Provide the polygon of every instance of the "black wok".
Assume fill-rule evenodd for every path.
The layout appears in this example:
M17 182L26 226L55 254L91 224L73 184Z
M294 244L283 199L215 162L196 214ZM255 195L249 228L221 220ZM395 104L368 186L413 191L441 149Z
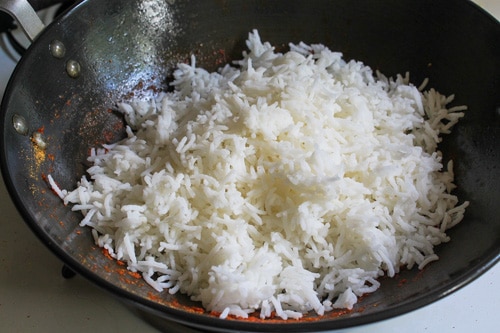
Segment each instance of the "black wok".
M159 326L166 319L205 329L220 331L316 331L354 326L395 316L421 307L439 299L466 285L496 263L500 257L500 93L500 24L472 3L460 0L313 1L131 0L90 0L79 3L40 33L19 63L8 85L2 104L0 148L2 172L9 192L18 209L35 234L70 268L111 292ZM421 272L415 270L403 271L394 279L384 279L378 291L363 298L352 311L333 313L298 321L223 320L201 311L200 305L181 295L157 294L144 282L110 259L94 244L89 230L78 226L81 216L62 204L61 200L52 193L47 182L47 175L51 174L62 188L74 188L86 168L85 161L90 147L120 139L124 134L122 117L114 111L116 102L167 88L168 79L176 63L186 61L193 53L197 55L199 65L211 70L241 56L247 34L256 27L263 39L283 48L290 42L324 43L334 50L342 51L346 59L355 58L389 76L410 71L412 83L418 84L428 76L430 85L445 94L456 93L456 105L465 104L469 106L466 116L440 146L445 159L454 159L458 197L471 202L463 221L448 233L453 240L435 249L440 258ZM54 39L65 45L65 54L54 52Z

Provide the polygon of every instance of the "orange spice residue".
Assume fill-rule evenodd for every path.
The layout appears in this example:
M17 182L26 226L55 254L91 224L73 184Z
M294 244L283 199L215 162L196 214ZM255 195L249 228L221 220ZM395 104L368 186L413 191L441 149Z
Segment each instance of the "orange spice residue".
M139 90L143 89L144 85L144 83L141 79L133 89L134 90Z
M157 93L161 91L162 90L158 88L154 85L151 85L149 86L145 89L149 90L153 91L151 92Z
M416 281L421 279L423 276L426 270L426 269L428 266L424 267L423 269L419 270L417 274L413 277L412 281Z
M220 49L218 50L213 52L214 55L218 56L218 59L215 60L216 65L219 65L227 63L227 59L226 54L224 49Z
M105 141L109 143L110 142L112 142L114 137L114 133L110 131L104 131L103 134Z
M124 126L122 122L118 122L113 125L113 129L116 131L121 130Z
M403 278L404 279L400 279L398 283L398 287L400 287L407 283L408 281L407 279Z
M296 321L303 322L313 322L326 319L324 318L336 318L351 313L356 313L363 312L366 308L360 308L356 310L339 309L326 313L322 316L310 316L306 314L301 318L296 319ZM248 318L243 318L232 315L227 316L226 320L232 320L252 322L278 323L283 323L289 321L276 316L276 312L273 311L269 317L264 319L260 318L259 310L248 315ZM215 317L219 317L220 313L212 311L210 315Z
M111 260L115 260L110 254L108 250L103 248L102 247L102 252L106 258L107 258Z
M156 302L161 303L162 299L162 298L157 295L152 293L153 292L148 292L147 297L152 301Z
M44 163L47 157L46 150L46 143L42 140L42 135L45 131L45 127L42 126L36 130L33 134L30 139L32 144L32 152L33 160L31 164L30 171L30 178L38 178L42 164Z
M147 292L147 298L151 301L191 313L206 314L215 317L220 317L221 313L214 311L208 313L202 306L185 305L180 303L177 299L170 300L164 299L159 293ZM329 318L337 318L352 313L360 313L366 310L366 307L359 307L351 310L345 309L336 309L321 316L311 315L306 314L301 318L296 320L300 322L313 322L323 320ZM115 268L105 264L104 270L109 273L115 273L119 275L119 280L122 282L132 286L137 285L142 278L141 273L130 271L125 268ZM264 319L260 318L259 310L254 312L249 314L247 318L243 318L232 315L227 315L226 320L232 320L262 323L283 323L287 321L277 316L275 312L272 312L270 316ZM107 249L102 248L101 250L105 257L115 262L121 266L126 264L122 261L114 259L110 254ZM126 277L127 275L133 277L135 281ZM379 304L375 304L373 306L375 307Z
M142 277L140 273L136 272L128 271L127 269L127 274L134 278L138 279L142 279L140 278Z
M124 268L113 269L108 266L105 266L104 269L108 272L115 272L118 274L122 276L128 275L134 278L135 279L140 279L142 278L141 274L137 272L129 271L128 269ZM116 259L112 257L107 249L102 248L101 250L105 257L115 262L120 266L126 266L126 263L120 260L116 260ZM121 280L127 283L132 283L128 280Z
M45 150L39 147L34 140L32 140L34 144L33 146L36 165L39 168L44 161L45 161L46 155Z
M193 313L203 313L207 312L201 307L191 306L182 305L178 300L174 300L168 303L173 307L187 311Z

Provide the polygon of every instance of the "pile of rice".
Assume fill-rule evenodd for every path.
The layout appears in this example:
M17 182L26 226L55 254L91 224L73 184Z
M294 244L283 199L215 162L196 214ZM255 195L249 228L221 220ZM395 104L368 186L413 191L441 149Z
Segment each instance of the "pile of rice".
M131 271L141 272L144 279L159 292L184 293L224 318L230 315L245 317L251 312L260 311L260 317L298 318L311 309L320 315L335 308L351 309L361 295L377 290L380 276L392 277L402 268L422 267L439 258L432 249L450 238L445 233L462 219L467 202L460 204L450 192L454 187L451 161L445 168L436 149L442 133L447 133L463 114L464 107L445 108L454 98L442 96L433 89L423 92L409 83L408 75L389 79L358 61L344 61L341 53L331 51L323 45L290 44L290 52L278 54L269 43L262 43L256 30L249 37L243 59L212 73L197 67L193 56L190 64L178 64L172 84L176 91L159 94L153 98L120 105L128 123L127 139L92 150L88 174L73 191L62 190L50 181L64 202L83 214L82 226L91 226L96 243L117 259L126 261Z

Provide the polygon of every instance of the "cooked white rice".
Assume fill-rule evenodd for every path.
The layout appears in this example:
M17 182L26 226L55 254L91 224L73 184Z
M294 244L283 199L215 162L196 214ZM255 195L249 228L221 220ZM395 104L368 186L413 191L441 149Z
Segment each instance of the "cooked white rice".
M408 75L389 79L357 61L344 61L341 53L331 51L323 45L291 44L289 53L277 53L269 43L262 43L257 31L252 31L247 42L249 50L235 66L226 66L214 74L196 67L194 55L190 64L178 64L173 84L175 91L121 105L129 126L127 139L93 150L89 160L93 165L74 191L56 190L59 195L85 216L80 224L92 227L96 242L115 258L126 261L130 270L141 272L145 280L159 292L185 293L211 311L243 317L257 310L262 318L275 314L284 319L301 317L303 313L313 310L320 315L334 308L351 309L361 295L377 290L380 276L392 277L403 267L423 266L438 259L433 247L450 239L445 232L462 219L467 202L459 205L457 197L449 193L454 187L451 161L444 169L437 147L441 133L447 133L463 114L464 107L445 108L454 98L443 96L432 89L422 93L409 82Z

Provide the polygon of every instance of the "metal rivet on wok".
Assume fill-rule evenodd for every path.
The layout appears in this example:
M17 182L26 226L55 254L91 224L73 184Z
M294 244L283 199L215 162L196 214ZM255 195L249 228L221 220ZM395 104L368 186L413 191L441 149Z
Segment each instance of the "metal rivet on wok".
M24 117L20 115L16 114L13 115L12 122L13 126L17 133L21 134L22 135L27 135L29 130L28 125Z
M68 60L66 64L66 71L69 76L73 78L77 78L80 75L81 71L81 67L78 61L74 60Z
M60 59L64 57L66 53L66 49L64 44L60 41L58 40L54 40L50 43L49 48L51 53L53 57Z

